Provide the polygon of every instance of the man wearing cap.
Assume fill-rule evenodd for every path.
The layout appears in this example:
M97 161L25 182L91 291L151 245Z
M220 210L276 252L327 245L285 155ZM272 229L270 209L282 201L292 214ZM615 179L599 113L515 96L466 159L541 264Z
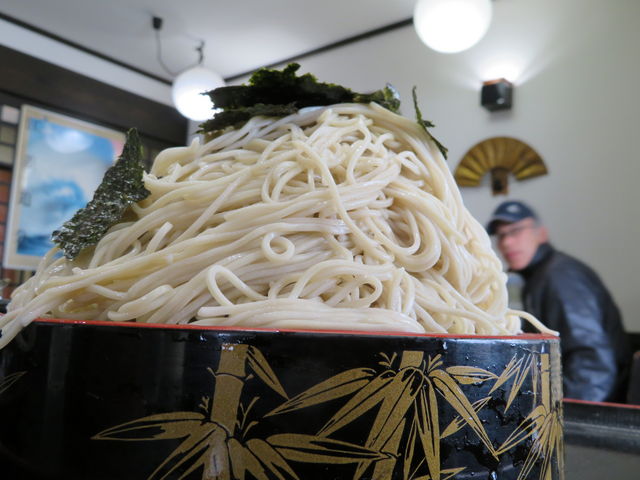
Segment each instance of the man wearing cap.
M631 356L619 312L610 294L597 274L582 262L553 248L548 240L548 233L531 207L519 201L507 201L497 207L487 225L487 231L497 239L497 246L510 270L519 273L524 279L523 297L524 309L535 316L548 327L560 333L562 360L564 397L594 401L625 401L626 385ZM529 325L523 325L524 331L533 331Z

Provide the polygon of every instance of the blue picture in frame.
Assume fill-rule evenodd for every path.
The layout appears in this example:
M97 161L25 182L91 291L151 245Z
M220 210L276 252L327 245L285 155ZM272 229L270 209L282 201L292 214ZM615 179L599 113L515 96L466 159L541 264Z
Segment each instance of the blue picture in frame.
M53 246L51 234L90 201L105 172L121 153L125 138L123 133L102 127L83 121L26 105L22 107L18 143L14 165L8 225L3 263L5 268L34 270L39 261Z

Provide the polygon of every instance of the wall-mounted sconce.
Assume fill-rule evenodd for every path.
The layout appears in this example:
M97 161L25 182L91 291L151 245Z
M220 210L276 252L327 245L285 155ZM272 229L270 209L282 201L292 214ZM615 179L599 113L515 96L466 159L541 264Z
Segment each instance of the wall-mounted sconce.
M549 173L546 166L538 153L526 143L512 137L493 137L476 144L463 156L454 173L454 177L459 187L479 186L485 174L490 172L491 178L491 187L493 195L508 194L508 177L510 173L519 181Z
M513 86L511 82L503 78L501 78L496 80L486 81L483 84L481 91L481 105L490 111L510 109L512 106L512 98Z
M455 53L463 51L475 45L487 32L492 16L492 0L418 0L414 10L413 20L415 29L422 42L432 49L442 53Z
M174 77L172 88L172 100L178 111L184 116L195 121L202 121L212 117L214 106L208 95L202 95L208 91L225 85L224 79L219 74L203 67L204 55L203 51L205 44L203 40L196 49L199 58L196 64L186 68L177 75L166 66L162 60L159 33L162 27L163 20L155 15L152 19L152 26L156 33L156 43L158 60L167 73Z

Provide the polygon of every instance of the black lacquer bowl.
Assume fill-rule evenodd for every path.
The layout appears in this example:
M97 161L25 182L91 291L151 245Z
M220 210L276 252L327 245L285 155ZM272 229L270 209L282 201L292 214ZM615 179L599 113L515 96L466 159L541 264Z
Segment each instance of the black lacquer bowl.
M322 479L439 480L454 479L561 479L562 475L562 401L558 339L542 335L495 337L334 332L248 330L88 322L36 321L0 352L0 478L111 479Z

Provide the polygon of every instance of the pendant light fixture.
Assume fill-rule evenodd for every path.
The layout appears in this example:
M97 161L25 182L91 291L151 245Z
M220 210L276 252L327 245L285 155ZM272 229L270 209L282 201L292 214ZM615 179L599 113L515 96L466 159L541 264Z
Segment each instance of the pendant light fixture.
M419 37L427 46L441 53L457 53L472 47L486 34L492 17L492 0L418 0L414 10L414 26Z
M189 68L181 73L174 79L172 87L172 99L175 106L182 115L194 121L202 121L212 117L214 106L209 97L203 93L225 85L223 78L218 74L202 66L202 52L200 51L200 61L196 66Z
M162 19L154 16L152 20L152 24L156 34L157 54L159 63L174 79L172 86L172 101L179 112L184 116L194 121L201 121L211 118L214 113L214 106L206 92L225 85L224 79L217 73L203 66L204 56L204 40L196 49L199 57L197 63L185 69L177 75L166 66L162 59L159 32L162 27Z

